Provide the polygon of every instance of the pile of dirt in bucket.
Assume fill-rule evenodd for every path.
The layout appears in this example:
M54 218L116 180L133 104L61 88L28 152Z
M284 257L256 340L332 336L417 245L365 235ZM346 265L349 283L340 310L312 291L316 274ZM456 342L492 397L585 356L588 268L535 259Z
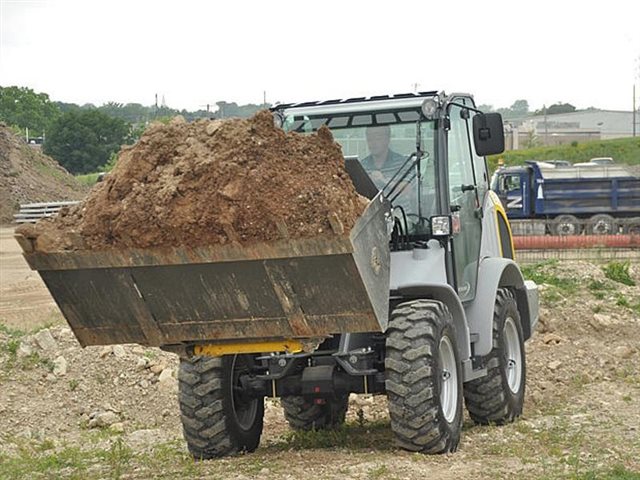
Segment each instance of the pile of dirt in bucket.
M84 203L62 211L55 219L40 220L35 226L20 227L19 233L35 240L35 250L48 252L63 250L195 246L236 243L242 244L291 238L302 238L324 235L347 234L368 203L358 195L345 169L341 150L326 127L311 135L287 133L275 126L270 112L263 110L250 119L204 120L188 123L178 116L169 124L153 124L135 145L123 148L114 169L104 181L94 187Z
M42 153L37 145L28 145L21 139L5 124L0 122L0 224L7 224L13 222L13 214L18 212L20 204L42 202L56 202L66 200L79 200L86 195L87 189L53 159Z

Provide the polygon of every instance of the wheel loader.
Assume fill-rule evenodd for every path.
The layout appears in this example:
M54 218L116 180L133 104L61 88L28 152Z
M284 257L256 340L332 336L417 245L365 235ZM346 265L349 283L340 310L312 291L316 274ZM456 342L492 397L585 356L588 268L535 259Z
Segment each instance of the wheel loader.
M351 230L342 235L272 241L258 244L45 253L35 251L27 239L17 236L30 267L38 271L82 345L137 343L174 352L180 356L179 401L185 440L194 458L208 459L257 449L263 427L264 397L279 397L290 427L301 430L338 428L345 420L350 394L387 394L391 430L399 446L412 452L437 453L455 452L460 440L464 406L477 424L502 424L512 421L522 413L526 371L524 342L533 334L538 318L537 285L524 279L515 261L510 227L499 199L490 189L485 155L500 153L505 148L501 115L477 111L472 95L431 92L279 105L271 109L275 123L287 131L306 134L327 126L343 150L345 165L357 191L370 202ZM367 130L382 127L398 162L382 182L376 164L368 161Z

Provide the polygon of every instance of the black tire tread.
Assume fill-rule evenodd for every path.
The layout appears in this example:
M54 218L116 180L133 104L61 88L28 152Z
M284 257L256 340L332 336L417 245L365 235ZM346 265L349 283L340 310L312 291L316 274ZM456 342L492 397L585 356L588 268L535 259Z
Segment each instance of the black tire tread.
M440 302L425 300L417 300L400 304L392 313L387 333L385 368L387 377L386 385L392 429L396 436L397 444L406 450L427 453L443 453L455 451L460 440L460 425L452 433L442 428L442 421L439 417L439 395L435 381L435 374L433 370L437 368L436 346L439 341L438 334L451 320L451 316L446 306Z
M349 395L345 395L332 399L327 399L325 404L318 404L310 403L301 396L287 396L281 398L281 404L283 408L285 417L291 428L303 431L335 429L344 423L348 407Z
M493 320L493 349L487 357L487 375L469 382L465 383L464 390L465 403L471 419L476 423L485 425L490 424L502 425L514 421L522 412L522 403L515 405L509 401L508 386L503 378L503 373L499 358L502 353L502 348L499 344L502 325L497 321L501 311L507 308L507 304L511 303L516 306L515 311L517 315L517 307L512 291L503 287L497 291ZM515 320L519 323L520 319L519 314ZM522 389L524 390L524 380Z
M222 357L194 357L187 360L181 359L178 376L179 386L179 403L183 428L183 434L190 452L195 459L208 459L221 457L241 451L252 451L256 449L259 443L259 435L255 442L243 446L236 441L227 426L225 415L225 400L223 390L225 366Z

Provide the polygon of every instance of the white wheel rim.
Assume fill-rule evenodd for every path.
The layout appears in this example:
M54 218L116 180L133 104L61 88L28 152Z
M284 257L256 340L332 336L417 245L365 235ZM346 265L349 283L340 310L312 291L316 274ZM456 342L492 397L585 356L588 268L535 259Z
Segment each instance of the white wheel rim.
M440 339L439 350L439 357L441 370L440 385L440 403L445 420L449 423L453 421L456 415L458 395L458 382L456 360L454 349L449 338L445 336Z
M522 355L518 332L514 319L508 316L505 321L503 332L505 345L505 372L509 388L514 394L519 392L522 376Z
M566 222L561 223L559 227L559 231L560 235L574 235L576 231L576 225L568 221L564 221Z

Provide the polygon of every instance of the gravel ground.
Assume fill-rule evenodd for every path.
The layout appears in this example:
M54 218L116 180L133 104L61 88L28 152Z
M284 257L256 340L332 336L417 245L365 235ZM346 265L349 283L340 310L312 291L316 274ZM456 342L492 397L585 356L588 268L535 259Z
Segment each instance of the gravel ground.
M284 478L453 478L640 478L640 288L640 267L631 265L630 274L637 286L628 286L607 278L601 266L582 262L551 263L526 269L541 285L543 301L541 322L533 339L527 344L528 376L524 415L514 425L479 427L466 418L459 452L444 456L422 456L394 448L384 396L351 396L346 427L336 432L299 434L288 430L278 400L266 399L265 429L257 452L215 461L195 462L190 459L183 442L177 404L176 357L163 351L133 345L81 348L59 313L43 308L39 323L30 311L29 323L21 328L18 311L10 312L11 282L21 282L21 274L1 275L2 306L0 321L0 478ZM33 280L36 289L44 287Z

